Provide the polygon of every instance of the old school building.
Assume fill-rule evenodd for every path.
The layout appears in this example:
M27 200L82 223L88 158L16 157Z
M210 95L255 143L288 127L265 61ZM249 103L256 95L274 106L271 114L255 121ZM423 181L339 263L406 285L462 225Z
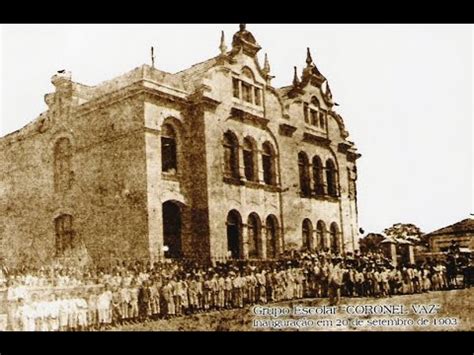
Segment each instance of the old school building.
M282 88L273 87L270 63L267 57L261 65L256 54L262 49L245 25L241 25L228 49L223 34L217 56L173 75L153 66L143 65L119 77L95 86L87 86L74 81L69 72L59 72L51 78L56 91L44 96L49 109L24 128L0 139L0 255L10 264L25 260L47 263L57 258L80 257L99 263L114 259L137 258L152 260L185 257L211 260L276 258L282 251L293 249L328 249L342 253L356 249L358 228L356 183L358 154L335 107L328 81L318 69L308 48L302 73L295 68L293 84Z

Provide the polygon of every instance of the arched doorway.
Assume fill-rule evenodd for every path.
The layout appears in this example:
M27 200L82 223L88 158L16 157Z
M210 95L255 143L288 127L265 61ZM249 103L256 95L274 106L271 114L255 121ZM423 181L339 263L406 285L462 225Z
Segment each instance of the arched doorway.
M259 216L255 212L249 215L247 224L248 226L248 255L249 259L256 259L260 258L261 254L261 224Z
M273 215L269 215L266 220L266 255L267 259L275 259L278 255L280 251L279 246L278 219Z
M317 224L317 230L316 232L317 236L318 250L323 251L325 251L326 247L326 234L325 236L326 230L326 226L324 222L320 220Z
M302 228L303 248L308 250L312 250L313 248L313 226L312 222L308 219L303 220Z
M242 259L242 253L242 220L239 212L233 210L228 213L227 219L227 240L229 256L233 259Z
M335 222L331 224L330 229L331 243L331 251L336 254L341 252L340 248L339 233L339 228L338 226Z
M181 231L182 227L182 220L181 215L182 213L180 204L174 201L168 201L162 204L163 222L163 231L165 251L165 258L181 258L182 256Z

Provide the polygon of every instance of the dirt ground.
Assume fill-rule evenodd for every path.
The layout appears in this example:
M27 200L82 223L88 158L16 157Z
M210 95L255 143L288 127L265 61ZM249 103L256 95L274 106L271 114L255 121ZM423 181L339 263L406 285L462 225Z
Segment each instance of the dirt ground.
M329 303L327 299L309 299L269 305L264 305L265 309L250 307L244 309L220 311L187 316L166 320L162 320L115 328L114 331L474 331L474 288L469 289L433 292L421 294L397 296L381 299L357 298L343 298L333 314L320 314L325 308L327 313ZM376 306L395 305L395 312L400 311L402 304L403 314L383 314L367 315L372 310L361 307L363 305ZM313 309L305 308L305 312L313 311L319 314L301 314L297 316L293 312L300 307L313 307ZM267 314L276 311L289 312L276 317ZM381 307L372 307L376 312L381 312ZM356 310L357 314L347 314ZM431 307L436 304L440 307Z

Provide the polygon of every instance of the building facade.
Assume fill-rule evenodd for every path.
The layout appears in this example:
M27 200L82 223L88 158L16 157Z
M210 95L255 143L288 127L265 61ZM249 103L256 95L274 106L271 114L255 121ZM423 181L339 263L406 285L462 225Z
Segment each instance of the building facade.
M223 35L217 56L178 73L171 74L145 64L122 76L93 87L74 82L69 72L59 72L51 78L56 92L44 96L49 110L22 129L0 139L0 238L2 258L11 263L25 260L46 263L57 258L77 256L99 263L114 259L136 258L154 260L179 257L218 260L230 258L247 259L270 259L289 249L330 249L342 253L356 249L358 231L356 182L357 176L356 161L359 157L340 116L334 109L335 104L326 78L319 72L308 49L305 68L300 76L296 69L293 84L282 88L274 88L268 57L261 66L256 55L262 49L245 25L241 25L228 50Z
M474 216L470 218L466 219L449 226L436 230L424 236L428 242L430 252L447 252L454 243L464 252L472 253L474 250Z

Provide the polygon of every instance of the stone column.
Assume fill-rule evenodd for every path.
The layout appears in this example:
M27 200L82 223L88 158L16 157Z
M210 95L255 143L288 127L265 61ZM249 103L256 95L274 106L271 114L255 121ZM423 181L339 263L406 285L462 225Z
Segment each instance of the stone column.
M242 227L242 240L241 244L242 248L241 258L246 259L248 259L249 255L249 246L248 248L249 242L249 236L248 225L243 223L241 229Z
M267 257L267 229L264 223L266 221L263 221L260 233L261 251L261 255L260 255L262 259L266 259Z
M411 264L415 264L414 248L413 244L407 244L407 247L408 259Z

